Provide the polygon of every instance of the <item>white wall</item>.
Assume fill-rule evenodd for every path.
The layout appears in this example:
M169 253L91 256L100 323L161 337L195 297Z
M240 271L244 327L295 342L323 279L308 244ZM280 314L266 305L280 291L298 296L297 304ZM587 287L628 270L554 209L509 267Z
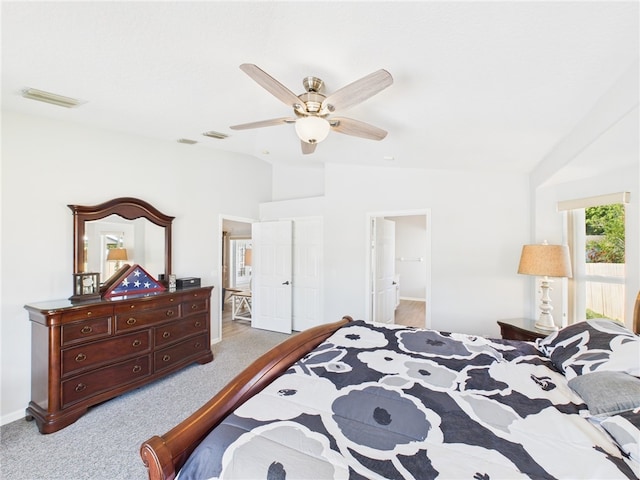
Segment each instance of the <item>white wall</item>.
M215 285L212 300L212 336L217 339L218 313L219 213L250 218L258 218L258 204L271 199L271 166L255 158L214 151L206 148L150 139L7 112L2 113L2 209L0 355L1 361L1 420L3 424L21 417L30 399L30 324L23 304L69 297L72 293L72 214L67 204L93 205L115 197L130 196L145 200L166 214L175 216L173 232L173 271L180 277L193 276L202 278L203 285ZM242 196L238 194L236 178L242 178Z
M431 209L432 246L431 309L432 327L443 330L495 335L499 334L496 319L523 316L525 306L526 280L516 273L521 247L529 239L530 219L525 213L529 210L528 176L519 174L444 171L385 168L372 168L328 164L325 168L324 223L325 293L324 311L327 322L347 314L357 318L367 318L367 214L372 212L424 210ZM292 201L262 205L263 219L286 218L301 215L306 200Z
M364 168L353 166L327 165L326 170L325 258L328 269L325 273L325 313L328 318L337 318L347 313L357 318L364 318L367 310L366 273L366 212L394 211L431 209L431 327L439 330L498 335L497 319L523 316L524 310L525 281L516 273L521 246L528 238L530 221L527 216L529 196L527 176L518 174L382 168Z
M630 192L630 203L626 206L625 226L626 244L625 248L626 280L625 320L628 327L632 329L632 317L635 297L640 289L640 159L639 67L637 61L602 96L574 128L540 163L531 174L532 196L532 241L539 242L546 239L550 242L567 243L568 239L564 238L563 216L557 212L557 202L625 191ZM567 280L555 285L552 297L556 320L567 315ZM532 283L529 298L535 298L535 291ZM530 302L529 313L536 307Z
M293 165L280 166L274 165L272 174L273 180L273 201L280 201L319 196L324 195L324 167L322 164L314 163L312 157L307 155L302 158L303 166L291 166Z

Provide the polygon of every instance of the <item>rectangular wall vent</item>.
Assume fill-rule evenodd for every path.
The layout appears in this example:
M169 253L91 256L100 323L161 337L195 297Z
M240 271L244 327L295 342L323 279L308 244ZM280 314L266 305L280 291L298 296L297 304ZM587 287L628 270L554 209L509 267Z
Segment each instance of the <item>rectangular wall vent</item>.
M32 88L24 88L21 93L23 97L51 104L68 108L74 108L87 102L82 100L81 100L56 94Z
M226 134L214 131L206 131L208 132L204 132L202 135L212 138L219 139L224 139L228 137L228 135Z

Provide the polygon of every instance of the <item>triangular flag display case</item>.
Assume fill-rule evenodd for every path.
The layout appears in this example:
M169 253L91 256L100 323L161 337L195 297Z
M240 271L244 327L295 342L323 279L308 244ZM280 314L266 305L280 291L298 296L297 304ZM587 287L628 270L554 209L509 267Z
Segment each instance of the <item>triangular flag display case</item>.
M166 287L157 281L138 264L131 265L133 266L125 265L103 286L102 298L111 298L132 295L147 294L165 291Z

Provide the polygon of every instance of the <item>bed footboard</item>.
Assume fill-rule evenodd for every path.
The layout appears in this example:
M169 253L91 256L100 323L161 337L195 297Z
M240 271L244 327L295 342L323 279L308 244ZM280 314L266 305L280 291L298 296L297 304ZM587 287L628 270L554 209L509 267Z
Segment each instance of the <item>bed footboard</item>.
M230 413L288 369L291 365L321 343L338 329L353 320L346 315L340 321L314 327L293 336L264 354L239 374L218 393L197 411L162 436L154 436L142 444L140 452L143 462L147 468L150 480L172 480L192 452L211 430L215 427Z

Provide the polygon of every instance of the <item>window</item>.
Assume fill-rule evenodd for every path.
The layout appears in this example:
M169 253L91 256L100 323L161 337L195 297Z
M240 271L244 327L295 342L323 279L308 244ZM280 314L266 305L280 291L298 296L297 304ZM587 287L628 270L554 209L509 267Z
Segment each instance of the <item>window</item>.
M591 318L610 318L624 323L625 287L625 205L628 201L628 192L558 203L558 209L567 212L568 237L573 259L573 278L569 284L569 324Z

